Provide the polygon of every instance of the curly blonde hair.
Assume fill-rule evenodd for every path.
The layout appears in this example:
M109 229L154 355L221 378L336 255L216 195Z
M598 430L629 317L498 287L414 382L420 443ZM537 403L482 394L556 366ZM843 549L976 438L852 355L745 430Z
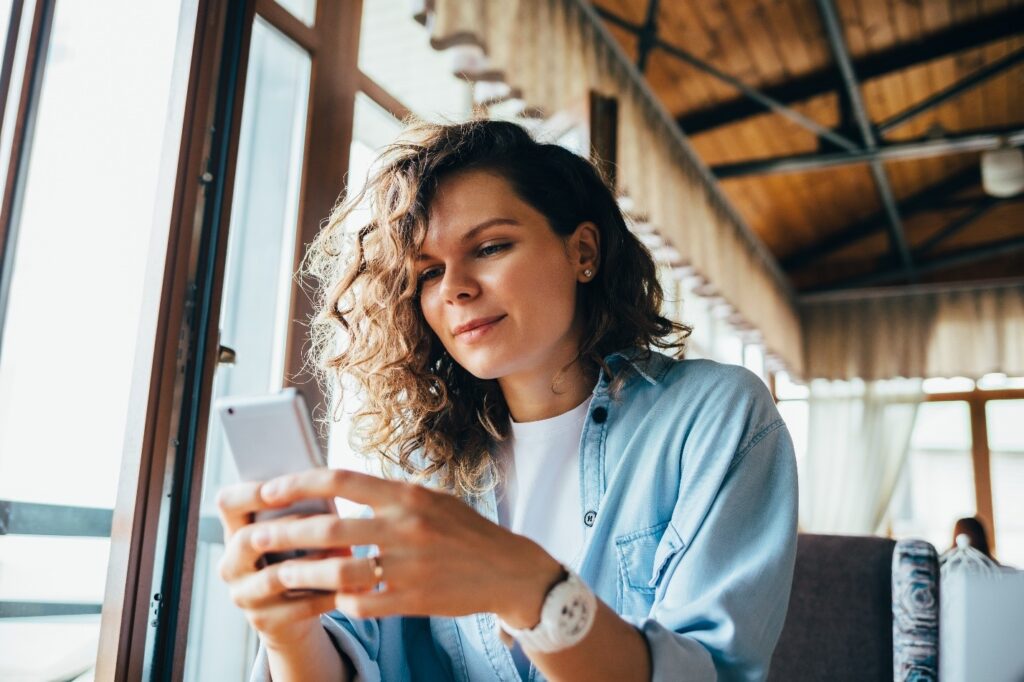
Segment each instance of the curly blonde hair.
M315 279L317 314L311 321L311 345L306 359L335 409L322 425L338 420L345 392L355 390L362 404L352 419L351 446L365 455L380 457L386 474L393 465L420 481L436 476L441 487L461 496L478 496L499 483L496 446L510 431L508 408L496 381L478 379L454 361L425 321L419 305L415 258L426 234L429 205L440 181L455 172L476 169L491 171L506 179L520 198L544 215L557 235L569 236L581 222L592 221L600 233L600 263L596 278L578 288L578 307L584 327L577 359L587 370L608 369L604 357L613 352L634 347L649 353L652 346L681 353L689 328L660 315L663 294L650 253L628 229L611 190L590 162L557 145L538 143L521 127L508 122L477 120L445 125L411 120L399 140L384 149L362 191L339 203L304 257L301 274ZM369 208L369 221L355 230L350 224L364 206ZM612 377L612 393L616 393L624 380L623 371Z

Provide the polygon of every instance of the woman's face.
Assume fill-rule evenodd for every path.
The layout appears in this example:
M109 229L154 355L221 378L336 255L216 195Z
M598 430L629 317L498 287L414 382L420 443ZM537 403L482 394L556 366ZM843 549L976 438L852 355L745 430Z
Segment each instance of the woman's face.
M505 178L485 170L470 170L443 179L429 208L427 233L417 261L421 308L427 322L454 360L476 377L486 379L555 372L574 359L580 340L580 326L576 311L577 284L591 280L596 270L598 235L593 223L582 223L568 239L554 233L544 215L519 198Z

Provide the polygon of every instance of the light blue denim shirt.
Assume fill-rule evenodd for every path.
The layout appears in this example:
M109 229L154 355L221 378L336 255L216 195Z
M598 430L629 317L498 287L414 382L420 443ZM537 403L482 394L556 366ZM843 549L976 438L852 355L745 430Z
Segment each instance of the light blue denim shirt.
M603 371L595 388L580 442L579 472L584 550L574 569L599 597L646 637L653 660L653 680L764 680L787 610L795 558L797 511L797 476L791 439L766 386L752 373L740 367L703 360L676 360L654 352L645 360L634 351L614 354L606 359L613 372L626 371L629 377L616 400L608 393L609 378ZM359 681L441 680L518 682L520 678L509 649L499 639L495 614L481 613L457 617L354 619L335 611L321 618L335 645L353 661ZM494 493L469 501L479 513L498 523ZM253 679L270 679L262 647L253 671ZM535 666L531 666L530 681L544 679Z

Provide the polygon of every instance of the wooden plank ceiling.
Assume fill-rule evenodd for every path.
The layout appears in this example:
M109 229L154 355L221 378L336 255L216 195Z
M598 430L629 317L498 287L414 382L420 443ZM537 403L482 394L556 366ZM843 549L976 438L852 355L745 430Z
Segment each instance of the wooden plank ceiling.
M723 164L815 154L839 154L841 148L744 96L736 88L672 53L677 48L862 146L864 141L842 79L835 45L829 40L823 12L834 8L878 147L980 132L990 136L1024 129L1024 58L1013 61L973 87L897 127L879 134L876 125L1024 49L1024 0L664 0L651 4L651 0L597 0L593 3L628 56L637 60L653 91L677 120L704 161L721 175L720 184L742 216L780 262L799 292L926 282L972 280L1024 275L1024 201L1020 195L998 201L984 194L980 179L980 151L881 162L881 174L887 179L915 268L914 276L878 276L900 269L877 180L866 162L791 172L759 173L725 177ZM953 235L915 253L947 227ZM993 255L977 251L996 242L1005 242ZM973 253L978 257L963 264L952 261Z

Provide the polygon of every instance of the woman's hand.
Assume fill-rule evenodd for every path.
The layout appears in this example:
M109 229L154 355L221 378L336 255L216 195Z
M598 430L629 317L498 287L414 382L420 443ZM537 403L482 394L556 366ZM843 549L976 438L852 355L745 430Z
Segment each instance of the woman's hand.
M562 571L560 564L534 542L492 523L454 496L409 483L392 481L347 470L316 469L267 481L257 492L266 506L281 507L302 499L340 497L371 506L374 518L341 518L327 514L256 525L244 536L246 560L268 551L299 549L334 549L359 545L378 545L384 590L375 592L374 559L345 556L290 561L278 566L272 575L260 578L257 571L251 580L273 587L265 592L279 592L280 588L325 590L333 593L327 598L311 598L308 609L322 608L325 599L333 599L333 607L356 619L403 615L459 616L479 612L494 612L514 627L531 627L538 622L543 599Z
M260 495L262 484L258 483L242 483L221 489L217 501L219 513L224 530L225 551L219 566L221 578L227 583L234 603L243 610L247 619L270 649L289 650L296 642L309 641L308 634L320 630L319 615L334 608L334 593L321 593L298 597L286 595L289 588L281 582L280 573L289 566L306 560L298 559L270 565L260 569L257 565L263 552L253 540L263 532L293 523L302 523L292 516L259 523L252 523L253 513L283 506L267 503ZM344 554L351 553L344 547Z

